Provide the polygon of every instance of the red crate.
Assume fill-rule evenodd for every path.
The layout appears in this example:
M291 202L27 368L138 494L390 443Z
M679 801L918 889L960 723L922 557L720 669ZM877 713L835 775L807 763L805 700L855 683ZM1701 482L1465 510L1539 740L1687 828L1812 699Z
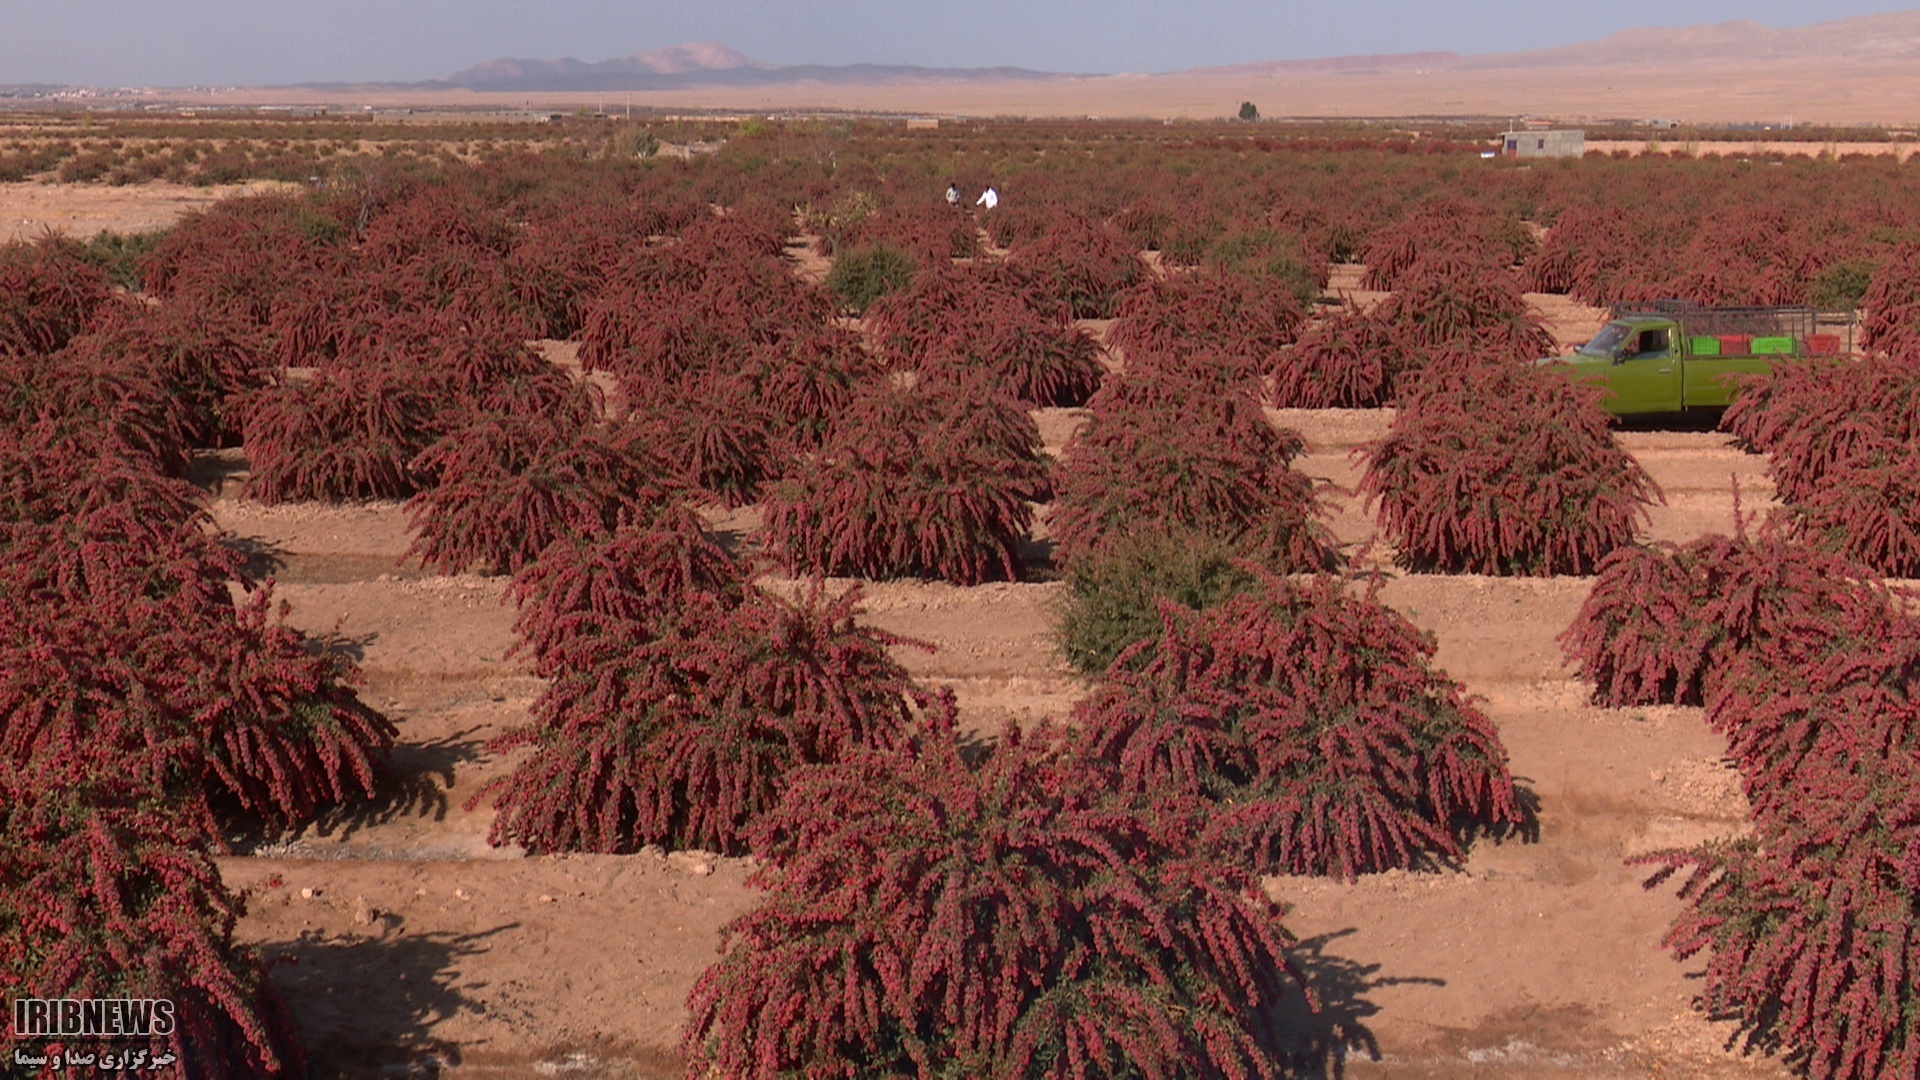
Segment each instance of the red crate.
M1717 335L1720 346L1721 355L1750 355L1752 351L1750 335Z
M1808 355L1817 356L1833 356L1839 354L1841 341L1839 335L1833 334L1813 334L1806 339L1806 347Z

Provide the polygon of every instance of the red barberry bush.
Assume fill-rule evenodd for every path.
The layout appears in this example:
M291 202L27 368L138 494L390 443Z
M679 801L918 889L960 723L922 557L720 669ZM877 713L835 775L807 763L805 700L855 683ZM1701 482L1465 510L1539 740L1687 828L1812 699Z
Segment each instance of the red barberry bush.
M401 498L416 490L416 478L408 467L437 437L441 401L435 385L421 373L371 365L342 371L320 370L304 378L284 377L246 402L243 440L251 473L247 495L266 503Z
M853 400L819 451L795 463L788 477L770 489L763 504L768 545L789 566L801 572L881 578L930 577L965 585L1019 576L1019 548L1032 521L1032 502L1048 498L1047 471L1035 422L1018 404L980 385L924 380L911 383L875 382Z
M1914 933L1914 896L1920 885L1920 785L1909 753L1868 764L1813 761L1781 797L1778 810L1758 816L1753 836L1710 842L1689 851L1655 853L1635 860L1657 866L1650 888L1684 872L1679 894L1687 906L1666 935L1665 945L1683 960L1710 951L1698 1006L1711 1017L1734 1019L1746 1050L1781 1054L1791 1066L1817 1080L1863 1080L1920 1073L1920 1000L1911 973L1920 963L1920 937Z
M769 860L756 879L770 893L765 905L732 924L721 957L695 984L685 1045L691 1074L739 1079L805 1075L889 1075L1063 1078L1107 1075L1275 1077L1285 1071L1274 1043L1273 1006L1305 991L1276 908L1243 872L1192 859L1155 841L1153 829L1136 813L1110 805L1101 771L1069 756L1052 733L1006 734L977 767L966 764L947 731L934 729L915 753L868 753L799 774L781 805L756 828L755 847Z
M94 330L80 339L80 356L115 367L130 367L148 373L179 406L174 440L190 448L216 447L237 442L240 426L237 408L245 395L267 385L266 341L259 327L217 309L200 309L181 302L156 306L128 302L103 306Z
M1090 403L1091 417L1068 442L1057 469L1056 498L1048 517L1057 559L1069 565L1140 533L1188 531L1210 536L1282 572L1320 568L1332 562L1331 540L1321 523L1312 481L1289 466L1305 445L1295 432L1274 428L1248 393L1209 381L1158 371L1111 376Z
M1861 345L1870 351L1910 362L1920 355L1920 242L1907 241L1894 248L1873 274L1862 300Z
M633 379L622 381L622 393L628 405L628 440L648 446L685 487L720 505L733 508L758 501L764 485L777 478L785 464L777 440L780 434L762 401L760 389L751 376L698 372L667 383Z
M1070 407L1082 404L1098 386L1104 373L1093 338L1065 318L1065 309L1047 311L1035 307L991 273L979 269L950 269L921 272L909 287L883 297L869 309L864 323L883 357L895 367L918 371L926 377L950 380L977 378L1030 405Z
M1454 682L1432 668L1433 640L1372 597L1355 597L1330 577L1305 581L1269 578L1264 589L1235 595L1202 612L1163 603L1163 632L1122 652L1093 696L1077 707L1075 717L1093 752L1116 768L1123 791L1162 802L1169 813L1189 818L1203 845L1253 872L1340 876L1454 862L1463 857L1464 827L1517 825L1522 816L1497 732Z
M117 453L132 453L147 459L158 470L176 475L184 472L189 458L182 434L191 424L190 411L183 400L170 392L156 373L126 359L103 356L82 336L54 355L36 357L0 354L0 431L39 426L57 430L83 452L94 452L95 447Z
M87 329L97 310L114 296L108 275L87 261L81 243L50 231L34 242L13 241L0 245L0 355L41 355L55 352Z
M438 483L409 500L407 511L415 536L409 553L443 572L513 573L532 561L548 543L565 536L609 535L623 523L644 520L673 494L661 465L630 435L534 413L479 415L428 449L412 465L414 472L436 476Z
M181 1075L217 1080L304 1075L304 1057L291 1016L266 977L258 951L233 939L244 901L225 889L208 849L219 842L211 823L165 793L160 745L135 760L73 748L36 760L27 767L0 769L0 979L14 998L163 1000L172 1003L173 1032L114 1043L115 1054L173 1055ZM94 1052L99 1047L20 1038L10 1026L0 1046L12 1063L17 1051L38 1055ZM151 1075L131 1068L101 1070L98 1075Z
M1123 350L1129 369L1145 363L1186 364L1202 353L1224 366L1229 381L1255 381L1272 369L1281 350L1294 342L1305 316L1297 297L1284 281L1270 275L1217 271L1176 274L1143 282L1122 297L1109 340Z
M1396 330L1416 355L1450 345L1465 345L1492 359L1510 359L1527 362L1556 353L1555 342L1525 302L1518 283L1510 271L1461 254L1442 254L1419 259L1404 271L1394 293L1373 314Z
M595 632L558 643L540 661L553 681L536 706L536 723L495 741L495 752L532 748L511 775L483 791L499 812L489 837L494 844L518 843L531 852L574 850L629 853L649 843L734 852L745 850L747 827L777 802L787 774L800 765L833 761L861 746L895 746L908 731L911 680L886 650L905 641L857 625L857 593L828 598L818 589L791 601L757 590L735 600L733 592L688 591L666 612L600 620Z
M0 609L0 758L17 766L69 746L93 744L135 748L165 742L176 745L171 764L192 798L275 825L300 824L351 798L372 795L396 730L388 720L361 702L351 686L358 675L347 659L285 625L264 588L237 606L213 574L231 561L177 533L165 547L144 548L145 537L74 537L50 525L30 533L15 525L3 536L11 557ZM21 541L45 544L37 552Z
M876 374L876 364L852 334L836 331L791 336L778 343L753 349L742 363L742 374L752 381L772 441L786 454L815 450L863 383Z
M1920 456L1910 443L1886 445L1871 454L1855 458L1788 509L1795 529L1812 543L1889 577L1920 578Z
M1740 654L1769 642L1824 641L1838 622L1887 609L1887 598L1864 581L1861 567L1793 541L1777 529L1765 529L1756 537L1710 535L1681 546L1666 544L1622 547L1599 562L1592 589L1573 623L1559 636L1564 650L1582 677L1594 683L1594 701L1600 705L1703 704L1713 674Z
M1275 408L1374 408L1391 401L1401 376L1415 367L1412 350L1396 328L1373 315L1354 308L1345 308L1301 331L1293 348L1280 356L1273 368L1268 400Z
M617 649L645 640L705 601L730 610L745 598L746 576L736 562L706 531L698 515L684 507L667 507L645 526L620 527L611 534L564 536L547 545L536 559L513 576L507 595L518 607L515 648L533 654L537 673L547 678L571 669L587 669L598 663L606 648Z
M1400 563L1415 570L1512 575L1588 574L1613 550L1630 543L1658 489L1637 462L1612 438L1598 388L1515 364L1431 374L1414 394L1404 397L1386 436L1364 449L1368 464L1359 486L1397 548Z
M1015 244L1005 260L1008 273L1023 289L1043 299L1065 303L1075 318L1110 318L1115 314L1120 295L1146 278L1148 271L1130 245L1114 229L1069 215L1063 215L1035 240Z
M1745 379L1722 421L1722 427L1755 451L1770 454L1769 469L1781 501L1793 504L1810 498L1855 462L1895 455L1908 441L1920 435L1920 374L1910 362L1876 357L1863 362L1816 360L1780 363L1770 372Z
M1099 347L1084 330L1046 320L1020 305L1011 321L976 328L976 332L945 341L909 358L910 365L925 378L955 382L978 382L1033 408L1080 406L1097 390L1106 371L1099 358Z

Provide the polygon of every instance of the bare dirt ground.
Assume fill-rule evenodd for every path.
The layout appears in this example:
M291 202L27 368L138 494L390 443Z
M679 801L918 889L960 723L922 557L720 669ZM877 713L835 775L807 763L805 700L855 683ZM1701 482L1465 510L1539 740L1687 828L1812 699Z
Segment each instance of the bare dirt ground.
M294 626L341 634L364 668L363 695L399 725L395 790L380 802L352 807L299 836L242 840L221 865L228 884L252 895L239 935L265 947L314 1055L317 1077L675 1076L686 992L719 947L723 925L755 904L748 860L689 853L529 858L488 846L489 812L468 802L514 763L485 749L488 739L525 720L541 686L513 651L512 619L499 579L428 574L404 558L410 540L401 504L267 507L244 498L244 458L231 451L205 460L214 518L272 568ZM1477 844L1458 872L1381 874L1353 882L1273 878L1323 1009L1292 1021L1289 1036L1320 1058L1320 1074L1362 1077L1785 1077L1778 1062L1726 1052L1729 1029L1691 1010L1703 961L1676 962L1659 945L1679 904L1669 890L1646 890L1629 856L1740 831L1746 808L1720 742L1693 708L1591 708L1555 644L1590 588L1585 578L1522 580L1385 573L1379 596L1437 638L1437 663L1483 699L1537 812L1537 836ZM938 646L932 655L905 649L900 659L925 682L955 688L968 723L984 728L1066 714L1085 689L1051 650L1048 612L1062 585L1034 580L969 588L919 583L873 583L863 589L870 623ZM1641 430L1618 436L1661 486L1667 502L1651 511L1647 536L1678 541L1732 528L1733 480L1749 512L1769 502L1764 463L1713 432ZM1354 489L1359 450L1392 422L1386 409L1273 412L1308 441L1302 468L1321 480L1332 526L1343 543L1383 567L1391 561ZM1562 304L1547 314L1564 341L1585 338L1598 315ZM1084 416L1078 410L1043 410L1036 419L1056 453ZM714 518L722 533L750 545L758 516L751 510Z
M106 230L125 234L164 228L188 210L203 208L231 195L270 190L286 186L270 182L200 187L159 182L122 186L56 184L31 181L0 183L0 243L22 239L31 240L49 230L83 238Z

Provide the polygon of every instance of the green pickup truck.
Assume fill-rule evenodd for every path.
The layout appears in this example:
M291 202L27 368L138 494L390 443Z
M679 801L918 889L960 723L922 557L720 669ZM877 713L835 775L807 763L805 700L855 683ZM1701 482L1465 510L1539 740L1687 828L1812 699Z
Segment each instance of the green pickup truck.
M1577 378L1603 382L1610 391L1606 407L1620 415L1671 413L1726 407L1738 386L1736 376L1767 372L1779 359L1805 356L1838 358L1852 353L1854 313L1821 311L1810 307L1702 307L1676 303L1662 303L1643 308L1615 308L1600 333L1569 355L1538 360Z

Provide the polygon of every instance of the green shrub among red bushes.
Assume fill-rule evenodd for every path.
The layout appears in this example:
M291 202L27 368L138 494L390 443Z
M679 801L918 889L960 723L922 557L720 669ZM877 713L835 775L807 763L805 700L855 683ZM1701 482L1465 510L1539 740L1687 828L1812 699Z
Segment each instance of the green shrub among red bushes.
M1464 855L1459 829L1466 822L1495 826L1519 824L1521 815L1498 734L1456 684L1431 668L1434 641L1372 597L1355 597L1324 576L1304 583L1275 578L1199 612L1163 603L1161 633L1122 652L1095 693L1076 710L1076 726L1087 732L1091 751L1117 769L1123 791L1164 804L1168 813L1189 819L1203 846L1255 873L1302 873L1339 876L1454 862Z
M1418 570L1535 576L1590 573L1612 551L1629 543L1658 490L1638 464L1612 438L1597 388L1515 364L1435 374L1404 398L1385 437L1364 449L1368 462L1359 486L1396 547L1401 564Z
M1276 1077L1284 1071L1271 1017L1277 1003L1305 992L1276 909L1242 872L1184 856L1135 813L1110 807L1103 772L1073 757L1054 736L1006 734L977 766L964 761L948 730L936 725L914 753L859 753L839 764L799 772L782 804L756 828L755 847L768 861L757 880L770 891L766 904L732 924L721 957L693 988L686 1046L692 1072L730 1078L812 1074L1043 1077L1138 1074Z
M1020 549L1032 520L1031 502L1049 497L1047 473L1034 420L1016 403L983 386L925 380L910 384L874 383L853 400L819 451L795 463L788 477L770 489L764 502L767 544L789 566L804 573L845 574L872 578L931 577L963 584L1019 577Z

